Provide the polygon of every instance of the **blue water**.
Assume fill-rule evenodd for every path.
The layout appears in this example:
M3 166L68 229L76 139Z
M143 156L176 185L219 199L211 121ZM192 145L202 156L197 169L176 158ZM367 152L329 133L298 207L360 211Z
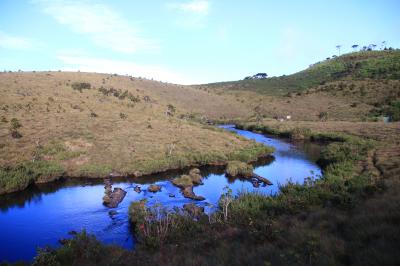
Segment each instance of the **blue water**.
M113 186L122 188L127 191L126 197L117 208L112 209L118 211L116 215L109 215L110 209L102 206L102 198L104 194L104 185L98 181L66 181L35 187L19 193L0 197L0 261L14 262L20 260L30 260L34 257L37 247L43 247L47 245L55 247L59 245L58 240L69 237L68 232L73 230L78 231L85 229L89 232L95 234L97 238L106 243L114 243L126 248L134 248L135 241L130 229L128 221L128 208L131 202L145 198L148 199L149 204L160 203L168 207L179 206L192 201L183 197L178 189L169 181L181 173L171 173L156 176L131 179L123 179L114 182ZM260 166L256 166L255 172L271 181L274 185L255 188L249 181L237 179L231 180L226 177L221 168L201 168L204 184L194 188L195 193L207 199L196 203L206 207L206 211L212 211L225 187L229 186L235 194L245 191L258 191L268 194L273 194L279 191L279 184L284 184L289 180L302 183L306 177L313 176L317 177L321 175L321 171L315 162L319 154L320 146L312 143L290 143L285 140L273 138L251 132L235 129L231 126L222 126L226 129L233 131L247 138L275 147L274 158L263 161ZM156 193L146 192L147 187L151 184L156 184L162 187L161 192ZM136 185L140 185L143 191L139 194L132 189Z

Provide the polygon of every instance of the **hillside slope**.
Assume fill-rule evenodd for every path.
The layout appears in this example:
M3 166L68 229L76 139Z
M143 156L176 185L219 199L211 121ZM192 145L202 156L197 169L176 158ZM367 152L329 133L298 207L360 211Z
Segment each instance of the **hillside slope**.
M0 166L3 166L0 181L15 176L14 188L27 185L25 180L19 181L21 172L36 173L37 182L45 182L60 175L102 177L113 171L123 175L128 174L139 175L182 167L197 163L202 164L220 161L226 161L229 156L237 152L248 155L247 159L254 159L260 151L253 143L218 129L195 122L192 118L197 115L209 118L233 117L245 115L247 110L243 104L234 109L230 107L235 98L228 96L220 96L186 87L179 86L121 76L83 73L42 72L40 73L0 73L0 150ZM22 168L13 168L25 162Z
M312 121L319 120L371 121L376 120L381 116L392 116L393 108L397 108L400 97L400 50L369 51L346 54L337 58L327 60L314 64L307 69L291 75L258 80L248 80L200 85L196 88L206 90L225 95L232 95L238 99L252 99L253 116L255 116L254 108L258 106L258 113L265 118L282 117L290 114L294 120L308 120Z
M200 87L215 88L229 90L247 90L269 95L283 95L292 92L296 92L310 88L327 82L339 80L346 78L353 79L400 79L400 49L395 50L375 51L365 51L346 54L332 59L328 59L311 65L306 69L291 75L286 75L264 79L246 80L206 84Z

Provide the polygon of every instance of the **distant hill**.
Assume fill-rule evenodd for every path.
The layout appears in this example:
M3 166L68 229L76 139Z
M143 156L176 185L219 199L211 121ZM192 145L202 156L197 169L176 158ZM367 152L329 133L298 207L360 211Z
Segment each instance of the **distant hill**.
M346 54L332 59L328 59L314 64L304 70L291 75L277 77L273 77L265 79L247 79L238 81L214 83L201 85L203 87L214 88L228 90L247 90L268 95L283 95L289 92L296 92L329 82L348 78L355 79L363 79L367 78L374 79L400 79L400 49L395 50L373 51L365 51Z

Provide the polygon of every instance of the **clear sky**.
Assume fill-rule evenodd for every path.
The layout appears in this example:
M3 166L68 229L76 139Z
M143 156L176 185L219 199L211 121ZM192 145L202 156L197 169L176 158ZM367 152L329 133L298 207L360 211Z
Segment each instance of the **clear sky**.
M0 0L0 69L11 70L74 70L126 74L183 84L202 83L241 79L245 76L264 71L270 76L289 74L302 70L311 64L337 53L336 45L342 44L342 53L351 51L351 44L368 45L374 43L379 47L384 40L388 46L400 48L400 0L353 0L287 1L254 0L244 1L222 0L130 0L112 1L98 0L78 1L34 0L28 1Z

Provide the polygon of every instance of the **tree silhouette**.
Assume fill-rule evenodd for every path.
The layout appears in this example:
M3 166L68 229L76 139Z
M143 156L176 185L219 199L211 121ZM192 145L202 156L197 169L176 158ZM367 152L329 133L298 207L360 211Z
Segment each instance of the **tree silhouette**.
M336 45L337 51L338 49L339 57L340 55L340 50L342 46L343 45Z
M355 44L353 45L352 46L353 50L356 51L356 49L357 49L359 45Z
M382 41L381 46L381 50L385 48L386 48L386 41Z

